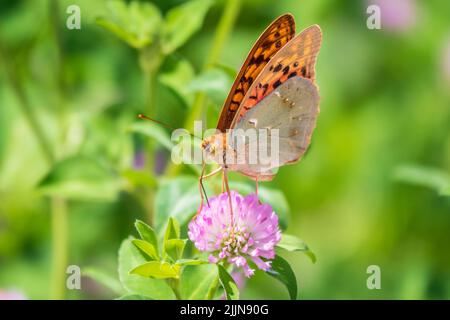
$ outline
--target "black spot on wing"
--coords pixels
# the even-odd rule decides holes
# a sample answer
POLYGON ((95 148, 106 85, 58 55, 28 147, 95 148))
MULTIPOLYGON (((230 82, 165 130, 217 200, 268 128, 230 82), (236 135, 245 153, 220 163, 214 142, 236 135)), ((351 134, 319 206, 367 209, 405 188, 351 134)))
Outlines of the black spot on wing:
POLYGON ((306 68, 304 65, 301 69, 301 73, 304 78, 306 75, 306 68))
POLYGON ((264 55, 260 55, 255 59, 255 63, 259 65, 260 64, 264 61, 264 55))
POLYGON ((279 80, 278 79, 275 83, 274 81, 273 87, 274 89, 281 85, 283 83, 279 80))
POLYGON ((297 72, 292 72, 292 73, 288 75, 288 79, 292 78, 293 77, 297 76, 297 72))

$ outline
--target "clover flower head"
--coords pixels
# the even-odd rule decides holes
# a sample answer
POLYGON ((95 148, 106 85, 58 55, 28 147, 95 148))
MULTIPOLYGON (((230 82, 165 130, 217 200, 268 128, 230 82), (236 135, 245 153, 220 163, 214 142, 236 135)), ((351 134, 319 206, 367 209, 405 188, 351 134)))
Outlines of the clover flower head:
POLYGON ((281 240, 281 232, 279 228, 278 218, 269 204, 260 204, 257 195, 252 194, 245 197, 232 190, 230 194, 233 208, 233 219, 230 213, 228 194, 223 193, 209 200, 209 206, 205 205, 200 212, 189 224, 188 234, 190 239, 200 251, 210 252, 209 259, 210 263, 226 262, 242 268, 247 277, 253 276, 254 271, 249 264, 250 260, 260 269, 266 271, 270 269, 270 260, 275 258, 275 245, 281 240))

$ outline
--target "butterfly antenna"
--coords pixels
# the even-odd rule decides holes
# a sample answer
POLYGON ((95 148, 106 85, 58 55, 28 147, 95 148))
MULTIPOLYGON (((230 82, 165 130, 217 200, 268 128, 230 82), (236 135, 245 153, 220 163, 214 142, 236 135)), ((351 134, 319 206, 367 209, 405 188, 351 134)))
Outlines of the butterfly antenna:
POLYGON ((173 130, 176 129, 171 126, 165 123, 151 118, 146 116, 143 114, 138 114, 138 118, 145 120, 151 121, 159 124, 167 128, 168 128, 173 130))
MULTIPOLYGON (((138 114, 138 118, 141 119, 151 121, 161 125, 169 129, 174 130, 175 130, 175 128, 161 121, 154 119, 151 118, 143 114, 138 114)), ((189 132, 187 133, 192 137, 202 140, 202 138, 198 137, 193 134, 189 132)))

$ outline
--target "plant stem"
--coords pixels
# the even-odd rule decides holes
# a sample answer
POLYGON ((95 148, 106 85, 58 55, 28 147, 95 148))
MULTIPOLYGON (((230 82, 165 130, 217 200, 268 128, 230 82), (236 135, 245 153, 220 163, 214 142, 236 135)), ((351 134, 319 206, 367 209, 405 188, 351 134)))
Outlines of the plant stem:
POLYGON ((177 300, 182 300, 181 295, 179 289, 179 279, 167 279, 167 281, 169 285, 172 289, 174 293, 177 300))
MULTIPOLYGON (((147 90, 146 101, 146 113, 150 118, 154 118, 157 114, 156 92, 157 76, 158 71, 163 61, 163 57, 159 43, 157 42, 151 46, 142 48, 139 53, 139 63, 144 76, 147 90)), ((152 189, 144 190, 145 195, 144 196, 143 205, 147 213, 147 222, 152 226, 154 226, 154 192, 152 189)), ((153 174, 155 174, 155 147, 156 143, 150 139, 146 143, 146 157, 145 170, 149 171, 153 174)))
MULTIPOLYGON (((51 299, 64 299, 65 293, 65 271, 68 258, 67 241, 67 231, 68 227, 67 216, 67 204, 64 199, 55 197, 50 199, 51 203, 52 231, 52 258, 51 299)), ((11 86, 19 101, 19 105, 22 110, 24 116, 34 134, 43 155, 50 167, 55 161, 55 157, 51 145, 47 139, 44 131, 33 109, 26 96, 25 90, 19 80, 13 64, 5 49, 0 42, 0 57, 4 62, 6 73, 11 86)), ((51 0, 49 8, 49 13, 54 30, 58 53, 57 65, 56 70, 59 95, 58 104, 62 104, 62 98, 64 91, 64 83, 62 74, 63 54, 61 36, 59 32, 58 4, 56 0, 51 0)))
MULTIPOLYGON (((230 33, 231 33, 233 27, 240 10, 241 0, 227 0, 225 3, 225 7, 222 15, 216 29, 211 49, 208 56, 206 58, 202 71, 206 71, 215 65, 219 59, 230 33)), ((191 111, 185 121, 184 126, 187 130, 192 131, 193 127, 195 121, 201 118, 208 97, 202 92, 196 93, 191 111)), ((166 173, 172 177, 178 173, 182 166, 173 164, 171 161, 166 169, 166 173)))
POLYGON ((22 110, 24 116, 35 136, 38 144, 46 160, 49 164, 53 163, 54 159, 52 149, 45 135, 44 131, 40 125, 36 115, 27 98, 23 86, 21 85, 14 69, 14 65, 5 49, 0 42, 0 58, 3 62, 8 81, 9 81, 12 89, 17 97, 19 101, 19 105, 22 110))
MULTIPOLYGON (((67 258, 67 208, 64 200, 60 198, 51 198, 52 235, 52 264, 51 299, 64 299, 65 283, 65 274, 67 258)), ((7 54, 0 43, 0 55, 5 65, 6 74, 11 86, 19 101, 19 105, 34 135, 49 166, 53 164, 55 159, 50 144, 46 138, 44 131, 40 125, 36 115, 26 96, 25 90, 19 81, 10 60, 7 59, 7 54)))
POLYGON ((56 84, 58 88, 58 97, 61 101, 57 101, 63 105, 66 105, 62 103, 63 98, 66 88, 66 83, 64 77, 63 71, 64 59, 64 54, 63 39, 61 30, 60 26, 62 25, 58 14, 60 6, 59 5, 58 0, 51 0, 49 3, 49 13, 53 35, 54 40, 56 44, 56 57, 55 66, 56 80, 56 84))
MULTIPOLYGON (((65 298, 66 283, 65 285, 68 258, 68 235, 69 231, 68 212, 68 205, 66 199, 58 197, 51 198, 52 234, 52 282, 51 298, 61 300, 65 298)), ((55 70, 57 93, 57 98, 56 105, 58 110, 60 110, 58 119, 60 136, 57 140, 57 145, 64 141, 67 133, 67 127, 68 121, 67 117, 66 92, 66 84, 64 76, 64 66, 65 58, 63 33, 61 27, 63 24, 60 18, 60 6, 58 0, 51 0, 48 13, 50 18, 53 35, 56 46, 56 53, 55 70)))
MULTIPOLYGON (((227 0, 224 11, 221 17, 215 33, 212 47, 203 67, 203 71, 206 71, 215 65, 219 59, 237 17, 239 15, 241 0, 227 0)), ((195 98, 192 110, 185 123, 185 128, 189 130, 193 129, 194 121, 200 118, 207 100, 205 93, 198 93, 195 98)))
POLYGON ((68 237, 67 233, 68 227, 68 217, 67 202, 61 198, 55 197, 51 199, 52 213, 52 276, 51 299, 57 300, 64 299, 65 293, 65 280, 66 276, 65 272, 67 267, 68 255, 68 237))

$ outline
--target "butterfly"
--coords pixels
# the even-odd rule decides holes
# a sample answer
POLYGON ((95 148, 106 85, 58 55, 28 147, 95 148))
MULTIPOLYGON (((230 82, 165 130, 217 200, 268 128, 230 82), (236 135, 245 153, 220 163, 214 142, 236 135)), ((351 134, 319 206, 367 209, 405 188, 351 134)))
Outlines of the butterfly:
MULTIPOLYGON (((321 44, 322 34, 319 25, 311 25, 295 37, 295 22, 292 14, 284 14, 271 23, 254 44, 238 74, 224 103, 217 125, 217 133, 204 139, 201 145, 205 157, 219 163, 218 168, 205 175, 205 162, 203 162, 202 171, 199 181, 201 199, 200 212, 203 205, 203 180, 222 171, 222 187, 230 194, 227 171, 238 172, 256 181, 256 192, 258 192, 258 181, 268 181, 274 178, 276 168, 297 162, 306 151, 309 145, 319 111, 319 98, 318 89, 315 83, 315 64, 321 44), (229 133, 247 129, 266 130, 269 137, 273 135, 272 132, 276 129, 278 141, 278 161, 274 164, 267 164, 231 161, 242 155, 248 159, 252 151, 249 147, 251 139, 244 143, 242 150, 237 150, 237 144, 229 133)), ((256 135, 252 140, 257 140, 260 136, 256 135)), ((271 148, 271 142, 265 145, 271 148)))

